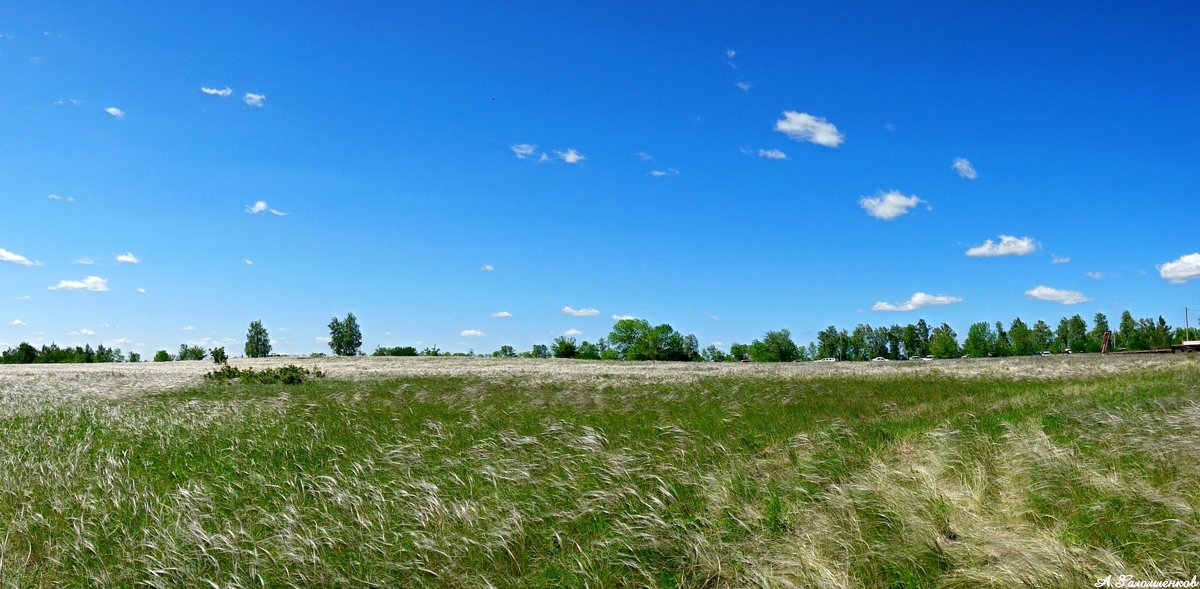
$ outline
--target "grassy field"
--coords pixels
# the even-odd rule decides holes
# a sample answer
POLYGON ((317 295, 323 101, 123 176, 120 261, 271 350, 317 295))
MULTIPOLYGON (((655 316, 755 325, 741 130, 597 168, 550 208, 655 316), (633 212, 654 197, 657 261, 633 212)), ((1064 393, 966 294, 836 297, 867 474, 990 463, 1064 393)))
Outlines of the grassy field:
POLYGON ((1183 355, 1163 358, 1068 357, 921 363, 685 366, 490 359, 332 359, 297 361, 330 372, 329 380, 297 386, 203 384, 207 363, 116 366, 0 367, 0 585, 18 587, 327 587, 1089 587, 1111 573, 1151 580, 1189 578, 1200 570, 1200 364, 1183 355))

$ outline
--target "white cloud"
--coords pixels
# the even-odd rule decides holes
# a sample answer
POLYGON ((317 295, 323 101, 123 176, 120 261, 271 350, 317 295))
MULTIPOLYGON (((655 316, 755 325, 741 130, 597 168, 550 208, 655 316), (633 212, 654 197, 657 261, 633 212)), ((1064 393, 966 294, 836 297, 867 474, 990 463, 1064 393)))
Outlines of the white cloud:
POLYGON ((9 323, 12 326, 26 326, 27 324, 23 321, 19 319, 15 319, 9 323))
POLYGON ((494 271, 494 267, 493 266, 489 264, 485 264, 479 269, 482 271, 486 272, 490 272, 494 271))
POLYGON ((506 311, 500 311, 489 315, 493 318, 508 318, 513 316, 512 312, 506 311))
POLYGON ((970 161, 964 158, 955 158, 952 163, 952 168, 957 172, 960 177, 971 180, 974 180, 978 178, 978 174, 970 161))
POLYGON ((892 304, 881 301, 876 302, 872 307, 871 311, 894 311, 899 312, 916 310, 928 306, 942 306, 962 302, 961 298, 945 295, 931 295, 921 292, 915 292, 908 301, 898 304, 892 304))
POLYGON ((784 111, 784 118, 775 122, 775 130, 784 133, 794 140, 799 141, 804 141, 832 148, 836 148, 844 141, 844 137, 833 124, 821 117, 816 117, 807 113, 792 111, 784 111))
POLYGON ((1052 255, 1051 263, 1056 265, 1059 264, 1064 264, 1072 262, 1070 257, 1060 257, 1056 255, 1052 255))
POLYGON ((731 49, 727 49, 725 54, 727 59, 731 59, 736 56, 736 51, 731 49))
POLYGON ((243 101, 246 105, 260 108, 264 106, 266 97, 265 95, 252 93, 246 93, 243 98, 243 101))
POLYGON ((288 214, 269 207, 268 202, 260 200, 251 205, 246 207, 246 211, 251 214, 258 214, 264 212, 268 212, 273 215, 278 216, 285 216, 288 214))
POLYGON ((555 152, 560 159, 569 164, 575 164, 586 159, 586 157, 572 148, 568 148, 568 150, 564 152, 555 150, 555 152))
POLYGON ((91 265, 95 264, 95 260, 89 257, 84 257, 76 260, 75 259, 75 263, 81 265, 91 265))
POLYGON ((528 144, 516 144, 509 147, 517 159, 525 159, 530 156, 535 154, 536 150, 536 145, 528 144))
POLYGON ((32 298, 28 295, 22 295, 15 298, 18 300, 29 300, 32 298))
POLYGON ((328 337, 322 336, 318 336, 314 338, 314 339, 316 343, 325 344, 327 344, 332 340, 328 337))
POLYGON ((460 332, 460 337, 482 337, 485 335, 482 331, 474 329, 467 329, 460 332))
POLYGON ((1102 279, 1104 276, 1104 274, 1100 272, 1090 271, 1085 273, 1085 275, 1090 278, 1098 280, 1102 279))
POLYGON ((81 281, 76 281, 62 280, 55 286, 49 287, 50 290, 81 290, 93 292, 104 292, 109 290, 106 279, 96 276, 89 276, 81 281))
POLYGON ((716 315, 711 315, 708 317, 712 320, 716 321, 720 321, 720 317, 716 315))
POLYGON ((103 110, 110 115, 118 119, 123 119, 125 116, 125 112, 118 108, 114 107, 108 107, 103 110))
POLYGON ((673 168, 669 168, 665 170, 654 170, 649 173, 650 176, 657 177, 674 176, 679 175, 680 172, 676 169, 673 168))
POLYGON ((140 260, 133 254, 127 251, 127 253, 119 255, 115 258, 115 262, 121 264, 131 264, 135 265, 140 263, 140 260))
POLYGON ((7 262, 25 266, 42 266, 43 264, 39 261, 32 261, 25 257, 16 253, 0 248, 0 262, 7 262))
POLYGON ((615 321, 627 320, 636 319, 636 317, 629 315, 617 315, 612 315, 612 320, 615 321))
POLYGON ((1026 296, 1032 299, 1060 303, 1066 305, 1076 304, 1090 301, 1091 299, 1077 291, 1062 290, 1042 285, 1040 285, 1025 292, 1026 296))
POLYGON ((565 331, 563 335, 567 337, 573 337, 582 335, 581 331, 577 329, 572 328, 565 331))
POLYGON ((81 330, 69 332, 68 335, 71 336, 88 336, 95 335, 94 331, 87 329, 81 329, 81 330))
POLYGON ((75 201, 74 197, 65 197, 55 194, 51 194, 47 196, 49 200, 61 201, 64 200, 68 202, 73 202, 75 201))
POLYGON ((254 261, 250 259, 244 259, 243 261, 245 265, 250 266, 254 265, 254 261))
POLYGON ((124 345, 126 346, 134 344, 133 340, 123 337, 111 340, 110 340, 105 344, 111 347, 124 345))
POLYGON ((592 308, 575 309, 569 306, 565 306, 561 309, 562 313, 578 317, 586 317, 597 316, 600 314, 599 310, 592 308))
POLYGON ((736 87, 744 92, 748 92, 752 88, 752 84, 747 82, 738 82, 734 84, 736 87))
POLYGON ((1184 255, 1177 259, 1163 264, 1157 267, 1161 277, 1171 283, 1182 283, 1195 278, 1200 278, 1200 252, 1184 255))
POLYGON ((775 160, 784 160, 788 159, 786 153, 776 149, 772 149, 768 150, 764 149, 758 149, 758 157, 775 160))
POLYGON ((906 196, 895 189, 886 193, 881 191, 877 196, 873 197, 864 196, 860 198, 860 205, 870 216, 884 220, 890 220, 908 213, 910 209, 924 202, 915 195, 906 196))
POLYGON ((1000 234, 998 244, 990 239, 986 240, 983 244, 967 250, 966 255, 972 257, 993 257, 1009 255, 1026 255, 1039 249, 1040 244, 1031 237, 1018 237, 1000 234))
POLYGON ((538 163, 540 164, 549 161, 549 156, 545 153, 541 153, 540 155, 539 153, 538 163))
POLYGON ((194 331, 196 328, 193 326, 189 325, 181 328, 184 331, 194 331))
POLYGON ((645 162, 649 162, 654 160, 653 156, 643 151, 640 151, 635 154, 639 157, 641 161, 645 162))
POLYGON ((138 293, 142 294, 146 294, 146 292, 147 292, 145 288, 140 288, 140 287, 136 289, 138 293))
POLYGON ((227 86, 226 88, 221 89, 206 87, 201 87, 200 90, 203 93, 209 95, 223 97, 227 97, 231 96, 233 92, 231 88, 227 86))

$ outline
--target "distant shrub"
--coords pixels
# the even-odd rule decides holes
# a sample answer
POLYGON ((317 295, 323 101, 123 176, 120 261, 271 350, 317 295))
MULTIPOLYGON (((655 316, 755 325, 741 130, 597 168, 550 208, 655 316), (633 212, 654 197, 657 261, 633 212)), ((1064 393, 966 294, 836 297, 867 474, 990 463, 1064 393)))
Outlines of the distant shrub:
POLYGON ((206 358, 208 354, 206 350, 202 347, 197 345, 190 346, 186 344, 181 344, 176 359, 181 361, 186 360, 202 360, 206 358))
POLYGON ((141 362, 141 355, 137 352, 130 352, 128 356, 128 362, 141 362))
POLYGON ((168 362, 173 360, 173 357, 165 350, 160 350, 155 353, 153 360, 155 362, 168 362))
POLYGON ((378 346, 372 354, 372 356, 397 356, 402 357, 417 356, 418 352, 415 347, 409 346, 404 346, 388 347, 378 346))
POLYGON ((443 354, 442 353, 435 344, 434 346, 424 348, 419 355, 424 356, 430 356, 435 357, 443 354))
POLYGON ((240 369, 226 364, 218 370, 210 372, 205 375, 206 380, 223 383, 229 383, 235 380, 245 384, 280 384, 291 385, 300 384, 321 378, 325 378, 325 373, 318 369, 308 369, 298 366, 289 364, 281 367, 269 368, 257 371, 252 368, 244 368, 240 369))
POLYGON ((215 364, 227 364, 228 358, 223 346, 222 347, 214 348, 210 351, 211 358, 215 364))

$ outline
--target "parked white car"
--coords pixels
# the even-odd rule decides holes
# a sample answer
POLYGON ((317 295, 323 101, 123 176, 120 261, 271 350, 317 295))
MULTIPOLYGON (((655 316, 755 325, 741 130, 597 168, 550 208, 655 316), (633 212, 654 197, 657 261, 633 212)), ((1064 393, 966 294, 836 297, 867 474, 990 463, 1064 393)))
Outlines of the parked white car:
POLYGON ((876 357, 871 360, 873 362, 889 362, 890 360, 886 358, 882 357, 876 357))
POLYGON ((836 358, 830 357, 826 357, 818 360, 816 361, 819 362, 836 362, 837 360, 836 358))

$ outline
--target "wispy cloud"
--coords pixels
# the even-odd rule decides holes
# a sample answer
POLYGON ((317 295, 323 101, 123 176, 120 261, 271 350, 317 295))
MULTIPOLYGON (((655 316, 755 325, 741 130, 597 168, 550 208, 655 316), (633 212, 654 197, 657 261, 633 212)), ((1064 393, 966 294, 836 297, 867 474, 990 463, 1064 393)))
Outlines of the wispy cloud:
POLYGON ((1101 272, 1093 271, 1088 271, 1090 272, 1085 272, 1085 276, 1097 280, 1103 279, 1105 275, 1101 272))
POLYGON ((95 260, 89 257, 84 257, 75 260, 74 263, 81 265, 95 265, 95 260))
POLYGON ((1163 264, 1157 267, 1161 277, 1171 283, 1179 284, 1200 277, 1200 253, 1193 253, 1184 255, 1172 261, 1163 264))
POLYGON ((61 98, 54 101, 54 105, 61 106, 69 105, 77 107, 86 104, 86 101, 74 98, 70 98, 62 99, 61 98))
POLYGON ((784 160, 788 159, 786 153, 776 149, 772 149, 768 150, 764 149, 758 149, 758 157, 775 160, 784 160))
POLYGON ((636 317, 629 315, 622 315, 612 314, 612 320, 615 321, 627 320, 636 319, 636 317))
POLYGON ((720 317, 716 315, 710 315, 709 318, 714 321, 720 321, 720 317))
POLYGON ((653 156, 643 151, 639 151, 634 155, 638 156, 641 161, 645 162, 649 162, 654 160, 653 156))
POLYGON ((561 311, 564 314, 579 317, 586 317, 597 316, 600 314, 599 310, 592 308, 575 309, 569 306, 564 306, 561 311))
POLYGON ((96 332, 89 329, 80 329, 82 330, 73 331, 68 333, 69 336, 88 336, 95 335, 96 332))
POLYGON ((258 214, 264 212, 268 212, 273 215, 278 216, 286 216, 287 213, 271 208, 266 201, 260 200, 251 205, 246 207, 246 211, 251 214, 258 214))
POLYGON ((893 190, 888 192, 881 192, 875 197, 864 196, 860 198, 860 206, 872 217, 884 220, 890 220, 906 214, 923 201, 915 195, 907 196, 898 191, 893 190))
POLYGON ((971 180, 975 180, 978 178, 978 174, 970 161, 964 158, 955 158, 952 163, 952 168, 957 172, 960 177, 971 180))
POLYGON ((499 311, 491 314, 490 316, 493 318, 508 318, 514 316, 511 312, 505 310, 499 311))
POLYGON ((1092 301, 1079 291, 1062 290, 1042 285, 1039 285, 1025 292, 1026 296, 1031 299, 1059 303, 1065 305, 1070 305, 1092 301))
POLYGON ((486 272, 492 272, 494 271, 494 267, 490 264, 484 264, 480 269, 481 271, 486 272))
POLYGON ((963 302, 961 298, 944 295, 932 295, 921 292, 915 292, 909 300, 903 303, 893 304, 881 301, 875 303, 872 307, 871 311, 883 311, 900 312, 916 310, 928 306, 941 306, 963 302))
POLYGON ((243 102, 249 106, 261 108, 265 105, 266 96, 261 94, 251 93, 246 93, 243 97, 243 102))
POLYGON ((146 289, 140 287, 136 289, 137 292, 141 294, 146 294, 146 289))
POLYGON ((733 85, 744 92, 749 92, 753 85, 748 82, 738 82, 733 85))
POLYGON ((561 151, 555 150, 555 154, 564 162, 570 164, 575 164, 586 159, 584 155, 572 148, 568 148, 565 152, 561 151))
POLYGON ((201 87, 200 90, 204 94, 221 97, 228 97, 233 94, 233 90, 227 86, 227 87, 220 89, 208 87, 201 87))
POLYGON ((462 337, 482 337, 486 335, 482 331, 474 329, 461 330, 460 335, 462 337))
POLYGON ((844 140, 844 136, 834 125, 823 118, 800 112, 792 111, 784 111, 784 118, 775 122, 775 131, 782 132, 793 140, 807 142, 836 149, 844 140))
POLYGON ((130 264, 135 265, 140 263, 140 261, 133 253, 128 252, 116 256, 115 262, 119 264, 130 264))
POLYGON ((181 328, 181 330, 186 331, 194 331, 196 328, 193 326, 189 325, 181 328))
POLYGON ((516 144, 509 147, 517 159, 525 159, 535 154, 536 152, 536 145, 530 144, 516 144))
POLYGON ((1059 264, 1065 264, 1071 262, 1071 258, 1065 256, 1061 257, 1056 255, 1052 255, 1051 259, 1051 263, 1056 265, 1059 264))
POLYGON ((27 324, 23 321, 19 319, 15 319, 9 323, 9 325, 14 326, 26 326, 27 324))
POLYGON ((22 295, 15 298, 18 300, 29 300, 32 298, 28 295, 22 295))
POLYGON ((107 279, 96 276, 89 276, 80 281, 63 280, 58 282, 56 286, 49 287, 50 290, 78 290, 94 292, 104 292, 109 290, 107 283, 107 279))
POLYGON ((74 197, 65 197, 55 194, 51 194, 47 196, 49 200, 72 202, 75 201, 74 197))
POLYGON ((0 248, 0 262, 7 262, 25 266, 42 266, 43 264, 39 261, 32 261, 27 258, 26 257, 2 248, 0 248))
POLYGON ((1009 255, 1027 255, 1039 249, 1040 245, 1032 238, 1027 236, 1018 238, 1014 236, 1001 234, 998 242, 993 242, 990 238, 980 245, 967 250, 966 255, 972 257, 993 257, 1009 255))
POLYGON ((254 261, 250 259, 244 259, 243 261, 245 265, 250 266, 254 265, 254 261))
POLYGON ((108 107, 103 110, 114 118, 121 119, 125 119, 125 112, 120 109, 116 107, 108 107))
POLYGON ((674 176, 679 175, 680 172, 676 169, 672 168, 669 168, 665 170, 654 170, 649 173, 650 176, 655 177, 659 177, 674 176))
POLYGON ((571 328, 563 332, 563 336, 570 337, 580 336, 583 332, 575 328, 571 328))

